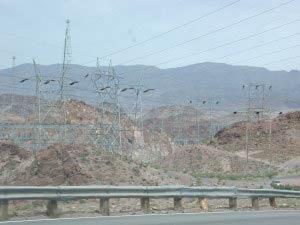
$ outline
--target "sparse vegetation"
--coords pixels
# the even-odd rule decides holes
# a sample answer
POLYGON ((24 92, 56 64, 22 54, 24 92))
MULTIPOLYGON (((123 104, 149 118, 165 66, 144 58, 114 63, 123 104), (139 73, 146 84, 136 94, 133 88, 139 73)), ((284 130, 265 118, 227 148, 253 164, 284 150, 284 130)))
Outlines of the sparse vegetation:
POLYGON ((275 172, 270 172, 272 173, 267 172, 265 173, 259 173, 255 174, 253 173, 243 174, 225 173, 195 173, 191 174, 197 179, 206 178, 215 178, 219 180, 256 180, 265 178, 269 178, 269 179, 277 175, 277 173, 275 172))
POLYGON ((274 189, 285 190, 300 191, 300 186, 297 186, 286 184, 287 185, 283 184, 279 184, 281 185, 277 185, 273 187, 274 189))
POLYGON ((83 204, 87 202, 88 201, 84 199, 80 199, 79 202, 81 204, 83 204))

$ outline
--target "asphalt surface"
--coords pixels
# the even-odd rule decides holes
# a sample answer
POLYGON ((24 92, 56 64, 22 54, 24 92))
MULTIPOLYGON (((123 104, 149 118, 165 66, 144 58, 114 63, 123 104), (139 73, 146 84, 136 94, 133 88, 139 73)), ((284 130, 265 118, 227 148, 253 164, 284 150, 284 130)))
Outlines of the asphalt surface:
POLYGON ((72 219, 38 220, 40 221, 12 221, 0 223, 2 225, 73 225, 128 225, 198 225, 271 225, 300 225, 300 211, 272 211, 264 212, 243 212, 221 213, 184 214, 162 215, 129 216, 111 217, 82 218, 72 219))

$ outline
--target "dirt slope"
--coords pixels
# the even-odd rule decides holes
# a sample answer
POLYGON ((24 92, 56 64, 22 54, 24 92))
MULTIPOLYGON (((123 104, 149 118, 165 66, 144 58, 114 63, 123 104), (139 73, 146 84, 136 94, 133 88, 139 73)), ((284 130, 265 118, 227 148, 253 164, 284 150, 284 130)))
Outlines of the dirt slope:
POLYGON ((259 161, 255 160, 249 160, 248 168, 246 165, 246 158, 238 156, 234 153, 229 152, 217 149, 211 146, 201 145, 191 145, 183 148, 177 152, 165 158, 162 166, 169 169, 177 171, 193 173, 202 173, 200 174, 210 173, 257 173, 257 171, 266 171, 269 167, 269 165, 259 161))
POLYGON ((57 145, 51 146, 46 149, 40 151, 32 161, 25 157, 23 163, 25 167, 16 166, 13 171, 14 176, 5 179, 0 174, 0 181, 2 184, 27 185, 86 185, 91 184, 114 185, 147 185, 180 184, 190 185, 193 181, 190 176, 178 173, 161 172, 151 167, 134 162, 118 155, 114 155, 100 150, 94 146, 82 144, 65 144, 61 145, 57 145))
MULTIPOLYGON (((209 118, 205 111, 201 111, 191 106, 175 105, 169 106, 162 106, 151 110, 147 112, 144 118, 144 125, 145 129, 150 130, 154 130, 159 131, 163 130, 169 137, 171 137, 173 142, 181 142, 184 140, 188 140, 189 143, 195 143, 197 138, 198 130, 202 140, 207 139, 208 137, 209 118)), ((213 116, 213 122, 216 122, 216 117, 213 116)))
MULTIPOLYGON (((41 111, 43 115, 40 123, 46 125, 53 124, 57 126, 64 123, 80 127, 83 126, 89 129, 70 129, 66 131, 66 139, 75 139, 77 143, 87 142, 94 143, 95 139, 107 138, 113 132, 111 127, 112 121, 117 119, 112 113, 110 107, 102 109, 78 100, 70 99, 63 103, 63 108, 57 101, 49 111, 49 104, 42 104, 41 111), (61 109, 65 110, 66 122, 64 119, 64 114, 61 109)), ((157 130, 152 130, 144 129, 144 137, 141 133, 141 129, 122 109, 121 113, 120 124, 122 131, 121 139, 122 143, 122 152, 127 155, 131 155, 138 159, 144 159, 148 160, 160 157, 168 154, 173 151, 171 141, 166 133, 162 133, 157 130)), ((0 122, 3 124, 28 124, 32 127, 26 130, 24 129, 17 134, 20 136, 26 136, 18 144, 27 149, 33 148, 33 139, 36 131, 32 125, 38 123, 38 110, 34 110, 36 106, 34 103, 35 98, 30 96, 17 96, 21 99, 15 102, 15 105, 11 106, 9 99, 18 97, 13 95, 7 100, 0 94, 0 102, 5 110, 0 111, 0 122), (18 111, 13 111, 14 107, 22 109, 18 111), (32 111, 28 110, 32 107, 32 111)), ((45 132, 42 128, 40 135, 42 139, 51 140, 42 144, 44 147, 58 142, 60 139, 58 132, 48 128, 45 132)), ((7 141, 15 141, 14 131, 7 129, 2 132, 1 139, 7 141)))
POLYGON ((249 155, 252 157, 261 159, 266 161, 270 161, 278 165, 293 159, 293 164, 295 164, 294 159, 300 157, 300 111, 296 111, 279 116, 273 119, 270 124, 270 121, 259 121, 250 124, 245 122, 234 123, 230 128, 220 131, 216 136, 217 147, 232 152, 245 151, 245 140, 246 128, 248 125, 249 137, 248 141, 249 155), (270 126, 271 124, 271 136, 270 133, 270 126))
POLYGON ((15 180, 18 174, 14 171, 21 171, 30 164, 31 160, 31 157, 30 152, 20 148, 16 145, 9 143, 0 143, 0 183, 4 184, 8 184, 10 180, 15 180))

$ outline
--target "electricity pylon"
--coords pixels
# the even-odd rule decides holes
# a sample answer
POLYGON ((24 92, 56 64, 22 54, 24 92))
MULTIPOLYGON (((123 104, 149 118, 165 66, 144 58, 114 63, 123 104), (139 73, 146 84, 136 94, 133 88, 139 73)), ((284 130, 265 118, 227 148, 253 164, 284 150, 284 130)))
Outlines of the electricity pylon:
POLYGON ((93 75, 92 79, 98 96, 98 104, 100 108, 101 112, 100 118, 97 119, 97 125, 96 138, 95 142, 97 145, 110 152, 117 153, 121 154, 122 148, 121 118, 121 112, 119 98, 120 87, 119 86, 119 77, 117 77, 114 69, 112 65, 111 60, 107 72, 103 72, 100 68, 99 62, 97 59, 97 67, 96 71, 93 75))
MULTIPOLYGON (((239 111, 234 112, 234 114, 241 113, 246 115, 246 119, 245 140, 245 147, 247 164, 248 164, 249 158, 249 152, 252 148, 252 150, 256 150, 252 139, 253 138, 253 134, 251 132, 251 124, 256 121, 262 119, 267 119, 269 116, 270 123, 271 124, 271 118, 270 114, 271 110, 267 110, 266 103, 266 90, 270 91, 272 88, 272 86, 268 84, 260 83, 248 83, 250 84, 245 84, 243 85, 243 89, 247 91, 247 110, 243 112, 237 112, 239 111)), ((269 132, 269 148, 271 148, 271 137, 272 133, 271 130, 271 126, 270 124, 269 132)))

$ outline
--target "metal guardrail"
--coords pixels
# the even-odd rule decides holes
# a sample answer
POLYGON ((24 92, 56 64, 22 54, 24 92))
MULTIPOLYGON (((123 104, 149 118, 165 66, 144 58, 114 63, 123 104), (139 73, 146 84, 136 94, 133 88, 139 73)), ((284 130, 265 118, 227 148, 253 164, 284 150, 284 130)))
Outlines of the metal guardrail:
POLYGON ((258 210, 258 198, 269 198, 271 207, 276 207, 275 198, 300 198, 300 192, 294 191, 267 189, 246 189, 234 187, 209 187, 201 186, 197 187, 177 186, 49 186, 45 187, 33 186, 0 186, 0 220, 8 220, 8 209, 9 201, 16 200, 48 200, 47 211, 47 215, 54 217, 58 216, 58 212, 57 201, 73 200, 80 199, 100 199, 100 212, 105 215, 109 215, 109 198, 140 198, 143 211, 147 214, 150 210, 150 198, 174 198, 174 208, 178 210, 182 208, 181 198, 197 198, 201 201, 204 199, 229 199, 229 208, 237 209, 237 199, 241 199, 250 198, 252 201, 252 206, 258 210))
POLYGON ((17 187, 7 186, 5 187, 0 187, 0 199, 7 200, 37 200, 35 199, 43 200, 63 200, 93 198, 164 198, 187 197, 219 198, 237 197, 237 189, 234 187, 196 187, 174 186, 69 186, 47 187, 41 187, 19 186, 17 187))
POLYGON ((300 198, 300 192, 298 191, 281 190, 273 189, 250 189, 238 188, 237 190, 238 196, 236 197, 241 198, 283 198, 300 198))

